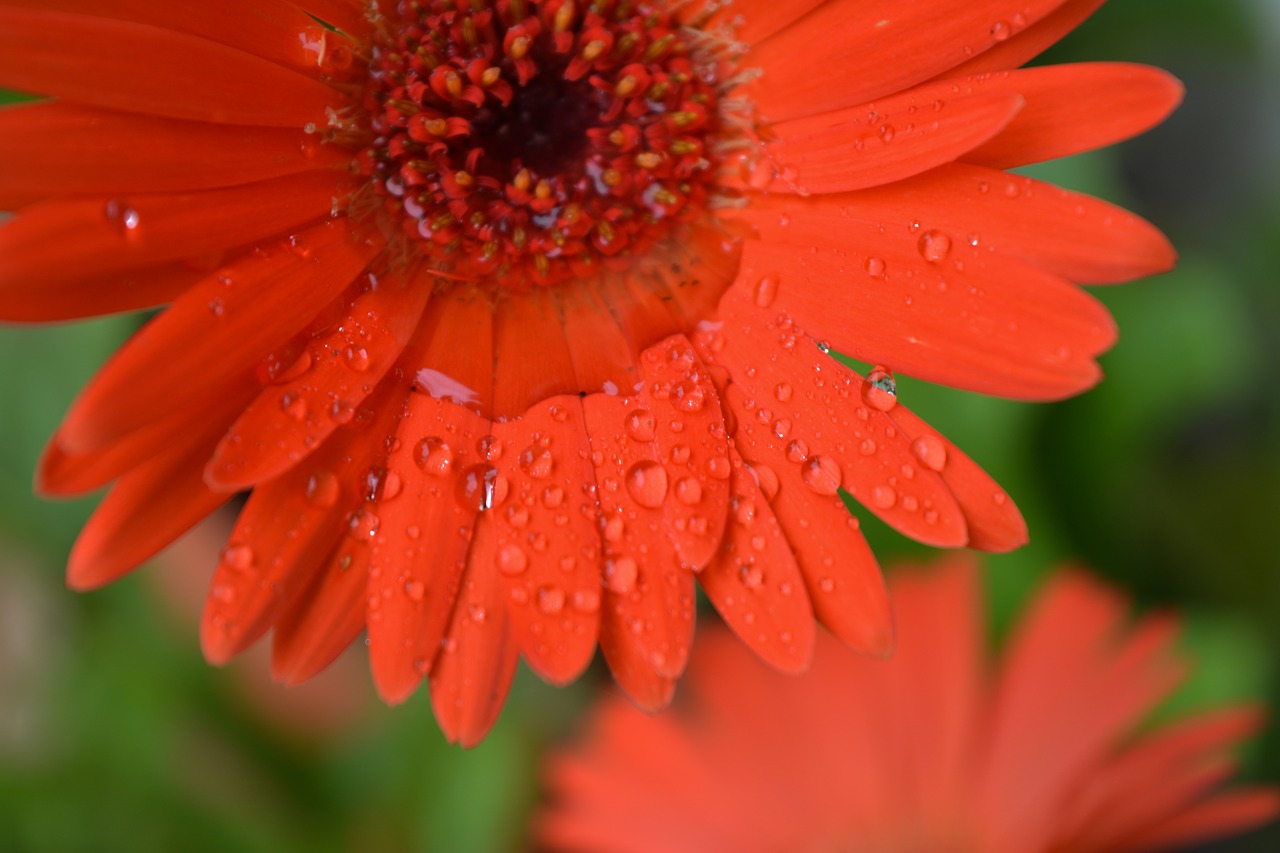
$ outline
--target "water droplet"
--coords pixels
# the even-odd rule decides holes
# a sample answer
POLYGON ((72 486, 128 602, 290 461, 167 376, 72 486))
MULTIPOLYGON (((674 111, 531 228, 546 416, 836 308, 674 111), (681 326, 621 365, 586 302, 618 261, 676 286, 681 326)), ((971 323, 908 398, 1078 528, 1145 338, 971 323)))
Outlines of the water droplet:
POLYGON ((425 596, 425 586, 423 582, 418 580, 410 580, 405 582, 404 589, 407 596, 411 601, 419 602, 423 600, 425 596))
POLYGON ((696 383, 687 380, 683 380, 675 385, 672 391, 672 403, 677 409, 687 412, 695 412, 702 409, 705 397, 702 387, 696 383))
POLYGON ((799 438, 790 442, 786 448, 786 455, 789 461, 796 463, 802 463, 808 458, 809 454, 808 444, 799 438))
POLYGON ((223 315, 225 308, 224 300, 220 297, 214 297, 207 302, 207 307, 211 315, 218 319, 223 315))
POLYGON ((877 278, 883 276, 886 266, 884 260, 878 257, 869 257, 865 264, 865 268, 868 275, 877 278))
POLYGON ((1004 41, 1009 38, 1011 34, 1011 30, 1008 24, 1002 21, 998 21, 992 25, 990 32, 993 39, 998 42, 1004 41))
POLYGON ((499 505, 506 499, 509 487, 506 478, 502 476, 497 468, 486 464, 477 464, 465 468, 458 480, 456 491, 457 498, 464 508, 485 511, 499 505))
POLYGON ((936 264, 944 260, 951 250, 952 241, 949 236, 936 230, 929 230, 922 234, 917 241, 917 247, 920 254, 926 261, 936 264))
POLYGON ((515 504, 508 508, 507 513, 509 523, 515 527, 523 527, 527 525, 530 517, 529 509, 522 504, 515 504))
POLYGON ((897 501, 897 494, 894 488, 882 485, 874 488, 872 494, 872 500, 874 505, 881 509, 888 509, 894 506, 897 501))
POLYGON ((761 464, 752 464, 749 468, 765 498, 771 501, 776 497, 780 489, 780 483, 777 473, 767 465, 761 464))
POLYGON ((792 386, 786 382, 781 382, 776 385, 774 391, 775 398, 780 402, 787 402, 792 398, 793 392, 792 386))
POLYGON ((773 432, 776 437, 780 439, 785 438, 789 433, 793 424, 789 419, 781 418, 774 422, 773 427, 773 432))
POLYGON ((878 134, 881 140, 886 143, 891 142, 896 134, 896 131, 892 124, 883 124, 878 129, 878 134))
POLYGON ((596 590, 580 589, 574 592, 572 599, 573 607, 580 612, 585 613, 592 613, 598 610, 600 605, 600 595, 596 590))
POLYGON ((223 604, 232 604, 236 596, 235 589, 231 584, 219 583, 214 585, 211 591, 211 596, 217 601, 223 604))
POLYGON ((302 396, 295 392, 287 392, 281 395, 280 401, 281 407, 289 416, 298 421, 306 419, 308 415, 308 407, 306 401, 302 396))
POLYGON ((753 564, 744 564, 739 567, 739 578, 743 585, 749 589, 757 589, 763 584, 764 576, 762 569, 758 566, 753 564))
POLYGON ((228 545, 223 548, 220 557, 221 563, 233 571, 242 572, 247 571, 252 568, 255 557, 252 547, 242 544, 237 545, 228 545))
POLYGON ((126 202, 118 199, 113 199, 106 202, 103 209, 104 215, 108 223, 126 239, 131 241, 136 239, 139 233, 140 217, 139 213, 126 202))
POLYGON ((865 403, 872 408, 884 412, 890 411, 896 406, 897 400, 896 382, 891 371, 884 367, 876 366, 868 374, 861 388, 861 396, 865 403))
POLYGON ((315 506, 322 508, 332 507, 336 503, 340 493, 340 485, 338 479, 332 472, 325 470, 317 470, 309 477, 305 491, 305 496, 308 502, 315 506))
POLYGON ((543 504, 548 508, 553 509, 562 505, 565 496, 563 488, 556 486, 548 486, 544 491, 542 496, 543 504))
POLYGON ((860 454, 866 456, 871 456, 875 454, 878 448, 877 444, 873 439, 867 438, 860 442, 859 447, 860 454))
POLYGON ((820 352, 825 354, 829 354, 831 349, 829 343, 824 340, 819 340, 815 343, 820 352))
POLYGON ((286 239, 286 246, 289 252, 297 257, 305 260, 310 258, 312 253, 311 247, 305 238, 299 235, 292 235, 286 239))
POLYGON ((354 409, 346 400, 334 400, 331 404, 329 410, 329 414, 336 423, 341 424, 349 424, 354 417, 354 409))
POLYGON ((666 470, 657 462, 646 460, 632 465, 625 477, 627 491, 636 502, 642 506, 656 508, 661 506, 667 493, 668 484, 666 470))
POLYGON ((490 434, 482 437, 476 441, 476 446, 477 450, 481 457, 487 461, 492 462, 496 462, 503 455, 504 445, 496 436, 490 434))
POLYGON ((756 304, 761 307, 767 307, 771 305, 776 298, 778 286, 778 277, 771 275, 763 277, 757 284, 754 295, 756 304))
POLYGON ((679 480, 676 485, 675 493, 678 500, 687 505, 694 505, 700 502, 702 495, 702 489, 701 485, 697 479, 692 477, 686 477, 679 480))
POLYGON ((678 444, 673 446, 670 453, 671 461, 677 465, 682 465, 687 463, 691 456, 691 450, 685 445, 678 444))
POLYGON ((414 454, 414 459, 417 465, 430 475, 443 476, 451 470, 454 459, 454 453, 451 447, 440 438, 435 436, 429 436, 416 443, 414 454))
POLYGON ((842 474, 838 463, 830 457, 822 455, 817 455, 808 459, 803 465, 801 471, 802 481, 815 493, 823 495, 832 495, 836 494, 840 485, 842 474))
POLYGON ((499 570, 505 574, 514 576, 524 572, 528 565, 527 556, 517 545, 507 544, 500 548, 497 555, 497 562, 499 570))
POLYGON ((605 523, 603 535, 606 540, 612 542, 620 542, 624 538, 625 528, 625 523, 621 517, 616 515, 609 518, 605 523))
POLYGON ((550 615, 561 611, 565 602, 565 592, 556 586, 545 585, 538 588, 538 607, 544 613, 550 615))
POLYGON ((927 434, 916 439, 912 444, 912 451, 924 466, 935 471, 940 471, 946 464, 946 448, 942 440, 937 435, 927 434))
POLYGON ((636 582, 638 574, 638 567, 636 561, 629 557, 623 556, 621 557, 607 559, 605 563, 604 577, 606 586, 613 592, 623 594, 630 592, 636 582))
POLYGON ((348 527, 352 536, 356 538, 372 538, 378 531, 380 524, 380 519, 376 514, 363 510, 356 510, 349 515, 347 519, 348 527))
POLYGON ((394 471, 388 470, 382 478, 382 485, 381 500, 385 502, 394 498, 402 491, 403 486, 403 482, 400 476, 394 471))
POLYGON ((484 605, 473 603, 468 606, 468 613, 471 619, 477 623, 484 623, 487 617, 487 611, 484 605))
POLYGON ((347 348, 345 354, 345 358, 348 365, 351 369, 360 372, 364 372, 369 368, 370 360, 368 353, 364 348, 352 345, 347 348))
POLYGON ((656 427, 654 419, 651 413, 644 409, 636 409, 626 416, 625 429, 629 436, 636 441, 647 442, 652 441, 655 435, 656 427))
POLYGON ((520 468, 530 477, 543 480, 551 474, 554 463, 552 455, 548 449, 537 444, 533 444, 523 450, 520 455, 518 460, 520 468))

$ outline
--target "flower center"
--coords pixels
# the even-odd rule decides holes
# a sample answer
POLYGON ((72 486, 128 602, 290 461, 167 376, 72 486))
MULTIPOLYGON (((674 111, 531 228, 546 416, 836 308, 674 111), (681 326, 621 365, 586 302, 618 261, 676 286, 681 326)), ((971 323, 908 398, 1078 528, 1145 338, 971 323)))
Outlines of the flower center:
POLYGON ((711 39, 678 24, 662 6, 628 0, 596 0, 586 7, 571 0, 430 0, 400 3, 391 20, 384 20, 370 52, 370 80, 364 98, 374 137, 360 155, 360 169, 370 180, 384 226, 407 251, 446 278, 487 282, 515 290, 548 285, 626 263, 622 257, 648 251, 670 236, 673 227, 705 213, 714 185, 715 150, 727 132, 717 104, 723 68, 711 39))

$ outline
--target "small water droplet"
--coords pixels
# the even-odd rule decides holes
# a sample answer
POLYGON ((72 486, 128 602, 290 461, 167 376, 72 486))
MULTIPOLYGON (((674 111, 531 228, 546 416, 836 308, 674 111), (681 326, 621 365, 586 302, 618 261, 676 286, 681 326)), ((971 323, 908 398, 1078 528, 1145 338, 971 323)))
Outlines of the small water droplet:
POLYGON ((878 133, 879 137, 883 142, 887 143, 891 142, 896 134, 896 131, 893 125, 885 123, 878 128, 878 133))
POLYGON ((754 295, 756 304, 761 307, 767 307, 771 305, 776 297, 779 282, 777 276, 769 275, 764 277, 757 283, 754 295))
POLYGON ((351 535, 356 538, 372 538, 378 531, 380 524, 380 519, 376 514, 363 510, 357 510, 348 515, 347 522, 351 535))
POLYGON ((484 623, 487 617, 487 611, 484 605, 473 603, 468 606, 468 613, 471 619, 477 623, 484 623))
POLYGON ((598 610, 600 605, 600 595, 596 590, 580 589, 574 592, 572 599, 573 607, 580 612, 585 613, 592 613, 598 610))
POLYGON ((818 340, 816 343, 817 348, 824 354, 829 354, 831 349, 829 343, 824 340, 818 340))
POLYGON ((423 600, 425 596, 425 585, 422 581, 416 580, 407 580, 404 585, 404 589, 407 596, 411 601, 419 602, 423 600))
POLYGON ((220 297, 214 297, 207 302, 207 307, 211 315, 216 318, 220 318, 224 314, 225 306, 224 300, 220 297))
POLYGON ((549 585, 543 585, 538 590, 538 607, 544 613, 550 615, 560 612, 563 608, 565 601, 565 594, 563 590, 555 586, 549 585))
POLYGON ((917 247, 920 254, 926 261, 936 264, 942 262, 947 256, 951 250, 952 242, 949 236, 937 230, 929 230, 922 234, 917 241, 917 247))
POLYGON ((352 345, 347 348, 345 354, 345 358, 348 365, 351 369, 360 372, 364 372, 369 368, 370 360, 368 353, 364 348, 352 345))
POLYGON ((636 409, 627 415, 625 422, 626 433, 633 439, 641 442, 648 442, 653 440, 656 430, 656 425, 652 414, 644 409, 636 409))
POLYGON ((679 444, 673 446, 670 453, 670 457, 672 462, 677 465, 682 465, 687 463, 691 456, 690 448, 685 445, 679 444))
POLYGON ((842 474, 838 463, 830 457, 822 455, 817 455, 808 459, 802 466, 801 475, 803 482, 815 493, 823 495, 836 495, 841 482, 842 474))
POLYGON ((646 460, 632 465, 625 477, 627 491, 636 502, 642 506, 656 508, 661 506, 665 498, 668 487, 666 470, 657 462, 646 460))
POLYGON ((937 435, 927 434, 916 439, 912 444, 912 451, 924 466, 935 471, 940 471, 946 464, 946 446, 937 435))
POLYGON ((219 583, 214 585, 211 591, 211 596, 217 601, 223 604, 232 604, 236 597, 235 589, 231 584, 219 583))
POLYGON ((508 508, 507 513, 508 520, 511 525, 518 528, 526 526, 530 517, 529 509, 522 504, 515 504, 508 508))
POLYGON ((878 448, 877 444, 873 439, 867 438, 861 441, 859 445, 859 451, 861 455, 867 456, 871 456, 875 454, 878 448))
POLYGON ((542 498, 544 506, 551 509, 555 509, 563 504, 565 494, 563 488, 556 486, 548 486, 543 492, 542 498))
POLYGON ((722 481, 728 479, 732 471, 732 464, 727 457, 717 455, 709 459, 706 465, 707 473, 714 479, 722 481))
POLYGON ((702 489, 701 485, 697 479, 692 477, 686 477, 679 480, 676 485, 675 493, 678 500, 687 505, 695 505, 700 502, 702 495, 702 489))
POLYGON ((888 509, 893 507, 897 501, 897 494, 894 488, 890 486, 881 485, 874 488, 872 494, 872 500, 874 505, 881 509, 888 509))
POLYGON ((107 222, 127 240, 132 241, 138 237, 141 219, 139 213, 126 202, 118 199, 111 199, 104 204, 103 212, 107 222))
POLYGON ((253 567, 255 556, 251 547, 244 544, 228 545, 223 548, 220 557, 221 563, 234 571, 241 572, 247 571, 253 567))
POLYGON ((762 586, 764 579, 764 575, 762 569, 758 566, 754 564, 744 564, 739 567, 739 577, 742 584, 749 589, 757 589, 762 586))
POLYGON ((806 442, 801 439, 796 439, 787 444, 786 451, 786 456, 789 461, 796 463, 802 463, 809 457, 809 450, 806 442))
POLYGON ((884 260, 878 257, 869 257, 865 264, 865 268, 868 275, 877 278, 883 276, 886 266, 884 260))
POLYGON ((548 449, 537 444, 533 444, 523 450, 518 459, 520 468, 529 476, 536 479, 545 479, 550 475, 554 466, 554 461, 552 455, 548 449))
POLYGON ((305 496, 308 502, 315 506, 322 508, 332 507, 337 501, 340 493, 340 485, 338 479, 332 472, 325 470, 317 470, 309 477, 305 491, 305 496))
POLYGON ((513 576, 524 572, 528 564, 527 557, 523 550, 512 544, 507 544, 500 548, 497 555, 498 568, 502 573, 513 576))
POLYGON ((638 567, 636 562, 632 557, 623 556, 621 557, 607 559, 605 563, 604 577, 606 586, 613 592, 623 594, 630 592, 636 582, 638 574, 638 567))
POLYGON ((683 380, 674 386, 671 399, 672 403, 677 409, 687 412, 695 412, 701 410, 704 404, 705 395, 700 385, 687 380, 683 380))
POLYGON ((793 423, 788 419, 784 418, 780 418, 773 423, 773 432, 776 437, 780 439, 785 438, 789 433, 793 423))
POLYGON ((603 535, 606 540, 612 542, 620 542, 624 538, 625 528, 625 523, 621 517, 616 515, 609 518, 604 525, 603 535))
POLYGON ((775 398, 780 402, 787 402, 792 398, 793 392, 793 388, 788 382, 781 382, 776 385, 774 391, 775 398))
POLYGON ((1009 38, 1011 34, 1011 30, 1008 24, 1002 21, 998 21, 992 25, 990 32, 993 39, 998 42, 1004 41, 1009 38))
POLYGON ((465 468, 457 481, 456 494, 457 498, 464 508, 485 511, 499 505, 506 499, 509 486, 506 478, 502 476, 497 468, 486 464, 477 464, 465 468))
POLYGON ((780 489, 780 483, 777 473, 771 468, 764 464, 752 464, 749 468, 765 498, 771 501, 776 497, 780 489))

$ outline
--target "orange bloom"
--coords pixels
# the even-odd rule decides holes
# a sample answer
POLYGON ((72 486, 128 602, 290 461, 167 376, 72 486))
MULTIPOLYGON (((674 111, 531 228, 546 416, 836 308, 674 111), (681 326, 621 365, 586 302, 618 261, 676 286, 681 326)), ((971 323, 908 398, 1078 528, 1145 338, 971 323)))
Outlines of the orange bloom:
POLYGON ((615 695, 599 705, 583 743, 549 762, 546 775, 553 800, 537 818, 536 833, 550 849, 621 853, 867 851, 878 853, 1112 853, 1165 849, 1255 827, 1280 813, 1280 792, 1270 788, 1218 790, 1235 768, 1228 751, 1257 728, 1260 714, 1248 707, 1216 711, 1135 735, 1136 726, 1174 687, 1185 668, 1172 652, 1177 627, 1169 617, 1147 617, 1129 626, 1123 598, 1080 572, 1061 572, 1044 587, 992 671, 982 647, 985 630, 975 564, 957 558, 944 568, 895 575, 893 589, 901 636, 896 656, 887 662, 856 655, 825 634, 820 637, 811 674, 788 679, 760 664, 721 631, 702 638, 686 679, 687 701, 665 716, 649 717, 615 695))
POLYGON ((402 701, 428 676, 438 718, 450 737, 474 744, 497 716, 519 656, 548 681, 569 682, 589 663, 598 640, 619 682, 647 708, 668 702, 693 640, 695 579, 748 644, 781 669, 803 669, 814 646, 815 618, 860 650, 888 653, 894 636, 879 568, 838 494, 842 490, 904 534, 933 545, 1009 550, 1026 539, 1020 514, 982 470, 897 402, 892 370, 975 391, 1028 399, 1060 398, 1092 385, 1115 330, 1106 310, 1073 284, 1114 282, 1170 268, 1174 252, 1152 225, 1109 205, 1001 170, 1122 140, 1159 122, 1180 99, 1180 85, 1160 70, 1109 63, 1012 71, 1083 20, 1101 0, 750 0, 741 3, 530 0, 128 2, 117 0, 0 0, 0 84, 50 98, 0 111, 0 208, 18 211, 0 230, 0 318, 40 322, 169 305, 117 353, 79 397, 42 459, 37 484, 47 494, 75 494, 115 482, 70 554, 69 584, 91 589, 127 573, 238 491, 252 490, 212 583, 200 636, 209 661, 224 662, 272 629, 276 676, 290 684, 312 676, 366 629, 375 680, 387 701, 402 701), (828 355, 831 348, 879 366, 865 380, 828 355))

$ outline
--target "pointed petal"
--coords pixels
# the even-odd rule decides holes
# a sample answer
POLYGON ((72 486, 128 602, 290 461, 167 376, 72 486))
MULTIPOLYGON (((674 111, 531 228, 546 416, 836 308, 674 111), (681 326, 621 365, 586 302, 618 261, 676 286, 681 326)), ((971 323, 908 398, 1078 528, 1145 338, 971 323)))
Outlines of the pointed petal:
POLYGON ((1162 69, 1122 63, 1083 63, 1000 72, 951 82, 962 87, 962 91, 1019 93, 1026 101, 1025 106, 1003 131, 962 158, 969 162, 999 168, 1009 168, 1100 148, 1136 136, 1162 122, 1181 101, 1185 90, 1180 82, 1162 69))
POLYGON ((841 488, 901 533, 931 545, 953 547, 967 543, 964 517, 939 474, 916 455, 889 415, 897 398, 868 383, 820 350, 819 346, 786 319, 757 306, 738 284, 720 302, 724 331, 706 336, 701 345, 729 374, 731 383, 740 389, 745 412, 738 412, 736 443, 745 458, 788 469, 813 496, 835 496, 841 488), (744 421, 751 421, 748 438, 744 421))
POLYGON ((1093 357, 1113 344, 1116 328, 1107 310, 1090 296, 1064 280, 1017 261, 992 254, 956 235, 922 226, 921 230, 883 231, 881 226, 834 217, 798 216, 785 227, 763 223, 760 240, 746 242, 739 283, 750 287, 770 275, 776 280, 775 309, 786 311, 808 334, 857 359, 934 382, 983 393, 1023 399, 1058 399, 1095 385, 1100 373, 1093 357), (797 258, 796 245, 812 246, 818 252, 797 258))
POLYGON ((325 84, 248 53, 201 38, 140 23, 46 10, 0 6, 0 54, 6 58, 0 69, 0 85, 76 103, 169 117, 227 123, 300 128, 309 123, 327 126, 326 111, 344 106, 346 98, 325 84))
POLYGON ((430 669, 447 628, 466 563, 477 512, 482 502, 498 505, 498 488, 505 494, 506 484, 478 454, 475 443, 488 432, 487 421, 462 406, 416 392, 409 396, 386 466, 403 484, 402 496, 380 505, 370 564, 367 622, 371 664, 378 693, 390 704, 405 701, 430 669))
POLYGON ((315 135, 308 136, 300 130, 210 124, 127 114, 49 101, 0 110, 0 161, 9 165, 0 175, 0 208, 15 209, 36 200, 71 195, 113 195, 197 190, 244 184, 312 170, 346 169, 352 153, 334 145, 323 145, 315 135))
POLYGON ((307 246, 305 258, 287 250, 245 260, 232 270, 211 276, 151 322, 120 349, 81 394, 64 421, 64 441, 71 450, 99 447, 117 440, 171 410, 199 403, 208 390, 231 375, 250 370, 256 361, 303 326, 354 279, 374 255, 375 248, 353 241, 341 223, 327 223, 298 232, 294 245, 307 246))
MULTIPOLYGON (((0 317, 7 322, 40 323, 89 318, 155 307, 174 301, 183 293, 209 276, 209 271, 202 267, 195 268, 183 263, 170 263, 152 267, 101 274, 85 274, 35 287, 24 287, 16 281, 0 282, 0 317)), ((0 279, 4 276, 3 267, 0 263, 0 279)))
MULTIPOLYGON (((753 99, 763 117, 775 121, 842 108, 901 91, 938 75, 1012 35, 1008 22, 1003 30, 994 26, 1008 9, 1008 0, 970 0, 964 3, 903 3, 898 0, 829 0, 809 14, 753 47, 748 55, 750 65, 764 70, 759 79, 742 87, 744 95, 753 99)), ((1023 26, 1032 24, 1061 4, 1063 0, 1031 0, 1022 4, 1023 26)))
POLYGON ((724 419, 716 389, 690 342, 682 335, 673 336, 644 351, 640 362, 644 386, 636 401, 644 406, 627 414, 626 428, 632 441, 651 434, 670 492, 662 503, 663 514, 679 561, 695 571, 707 565, 719 549, 724 533, 728 509, 730 469, 724 419))
POLYGON ((816 624, 802 574, 784 534, 753 474, 735 449, 729 454, 733 465, 731 510, 733 518, 719 554, 698 576, 698 582, 722 618, 753 651, 772 666, 787 673, 805 672, 812 659, 816 638, 816 624))
POLYGON ((519 657, 503 601, 503 583, 493 566, 496 556, 496 538, 490 514, 486 513, 477 518, 475 537, 472 542, 471 561, 441 650, 431 671, 430 686, 432 704, 437 721, 448 740, 468 748, 478 745, 496 721, 509 691, 519 657))
POLYGON ((589 436, 603 526, 605 590, 601 623, 612 623, 617 653, 639 666, 646 665, 663 678, 679 678, 687 662, 694 631, 694 589, 692 573, 680 566, 661 508, 669 498, 667 478, 651 443, 632 440, 623 429, 627 415, 635 406, 634 399, 596 394, 583 399, 586 429, 589 436))
MULTIPOLYGON (((492 516, 496 539, 492 563, 484 568, 502 577, 513 637, 530 669, 549 682, 563 685, 577 678, 591 661, 597 642, 601 599, 599 514, 594 470, 586 453, 587 437, 581 403, 575 395, 551 398, 529 410, 522 418, 493 425, 497 446, 504 448, 496 463, 510 484, 510 499, 492 516)), ((472 566, 478 568, 473 551, 472 566)))
POLYGON ((431 289, 395 276, 385 276, 346 307, 341 323, 309 342, 301 357, 305 372, 285 382, 266 386, 235 422, 215 452, 205 473, 210 485, 231 490, 246 488, 280 473, 308 455, 353 414, 398 359, 417 326, 431 289))
POLYGON ((945 77, 954 78, 1018 68, 1060 40, 1095 12, 1106 0, 1065 0, 1058 7, 1038 21, 990 47, 983 52, 946 72, 945 77))
POLYGON ((767 189, 774 192, 788 190, 799 194, 844 192, 892 183, 954 161, 998 135, 1022 108, 1023 100, 1016 92, 946 99, 930 97, 930 93, 913 90, 866 105, 779 123, 772 128, 779 141, 766 146, 766 153, 777 165, 780 174, 767 189))

